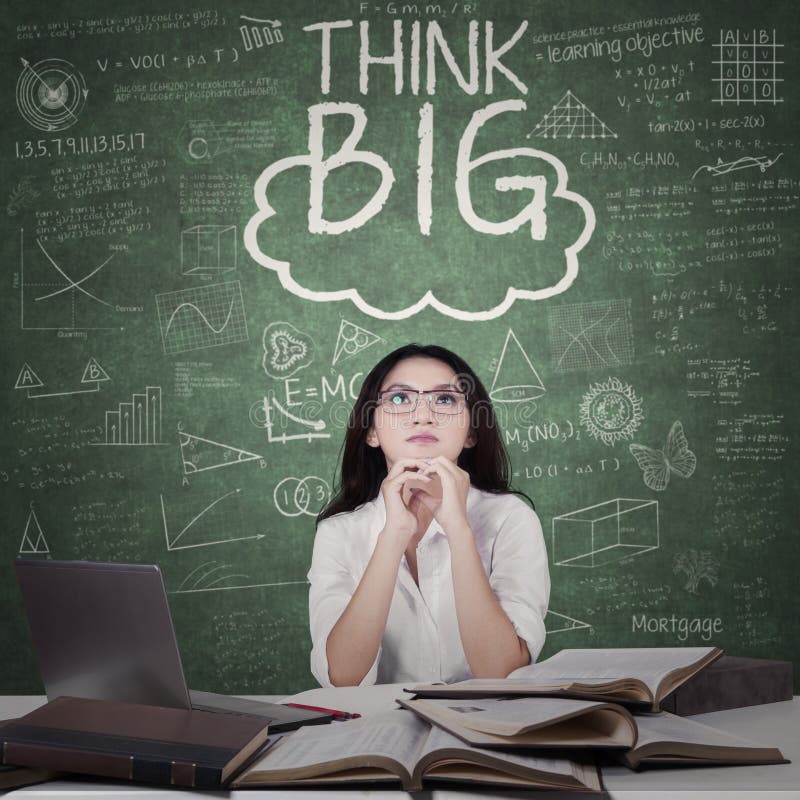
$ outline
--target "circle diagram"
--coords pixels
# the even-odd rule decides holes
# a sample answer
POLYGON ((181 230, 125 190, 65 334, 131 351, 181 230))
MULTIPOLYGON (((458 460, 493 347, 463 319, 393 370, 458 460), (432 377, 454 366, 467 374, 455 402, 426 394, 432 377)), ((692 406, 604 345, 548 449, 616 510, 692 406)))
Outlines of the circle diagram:
POLYGON ((30 125, 41 130, 53 131, 66 129, 75 123, 85 103, 88 90, 82 74, 69 62, 59 59, 47 59, 32 64, 23 58, 23 69, 18 79, 16 89, 16 99, 19 112, 30 125))
POLYGON ((618 441, 631 438, 643 419, 642 401, 635 393, 631 386, 614 377, 610 377, 607 381, 594 384, 583 397, 580 407, 580 422, 585 426, 592 437, 600 440, 607 445, 613 445, 618 441))
POLYGON ((291 476, 285 478, 274 488, 273 497, 277 509, 283 516, 292 517, 303 515, 315 516, 330 496, 330 487, 323 478, 313 475, 309 475, 302 478, 291 476))

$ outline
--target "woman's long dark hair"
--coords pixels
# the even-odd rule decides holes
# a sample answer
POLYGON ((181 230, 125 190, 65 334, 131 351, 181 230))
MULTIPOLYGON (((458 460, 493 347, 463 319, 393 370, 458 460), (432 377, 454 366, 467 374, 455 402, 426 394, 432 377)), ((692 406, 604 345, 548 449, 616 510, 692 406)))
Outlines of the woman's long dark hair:
POLYGON ((476 442, 473 446, 462 450, 457 462, 458 466, 469 473, 471 484, 478 488, 491 493, 514 493, 525 497, 533 508, 533 503, 527 495, 511 488, 511 467, 509 457, 501 438, 495 414, 488 393, 478 377, 466 362, 453 352, 437 345, 422 345, 411 343, 394 350, 377 363, 365 378, 348 421, 346 436, 340 451, 341 463, 340 479, 335 487, 336 493, 318 515, 316 522, 339 513, 351 511, 376 497, 387 474, 387 467, 383 451, 366 443, 367 434, 372 424, 380 388, 386 376, 399 361, 416 356, 436 359, 449 365, 456 374, 456 385, 466 393, 471 429, 476 442))

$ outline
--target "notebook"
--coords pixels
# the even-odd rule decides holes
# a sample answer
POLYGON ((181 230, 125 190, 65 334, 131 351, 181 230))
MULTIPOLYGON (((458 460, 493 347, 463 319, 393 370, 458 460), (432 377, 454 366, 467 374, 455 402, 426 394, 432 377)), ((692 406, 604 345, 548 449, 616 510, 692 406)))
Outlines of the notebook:
POLYGON ((303 725, 330 722, 333 716, 281 704, 247 700, 216 693, 188 690, 162 575, 157 565, 18 559, 14 564, 32 637, 32 641, 48 701, 62 695, 142 704, 248 714, 268 718, 271 733, 292 730, 303 725))

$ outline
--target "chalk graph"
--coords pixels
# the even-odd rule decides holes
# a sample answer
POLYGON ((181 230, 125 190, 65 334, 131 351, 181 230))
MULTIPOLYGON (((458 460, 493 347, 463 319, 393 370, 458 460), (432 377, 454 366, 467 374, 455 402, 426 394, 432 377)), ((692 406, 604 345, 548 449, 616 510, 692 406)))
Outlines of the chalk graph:
POLYGON ((99 295, 95 285, 105 277, 105 270, 114 257, 116 251, 104 252, 100 250, 89 252, 85 247, 78 256, 72 253, 67 262, 59 252, 67 248, 40 238, 35 239, 36 248, 30 246, 26 253, 24 230, 20 228, 20 299, 21 303, 20 326, 22 330, 115 330, 108 322, 110 315, 115 314, 115 306, 99 295))
POLYGON ((234 281, 155 295, 163 344, 165 354, 173 354, 245 341, 249 340, 240 283, 234 281))
POLYGON ((260 540, 265 537, 266 533, 244 533, 245 524, 241 514, 241 500, 242 490, 237 488, 215 498, 201 509, 191 511, 186 507, 180 507, 178 515, 183 519, 189 518, 187 523, 178 531, 169 526, 163 494, 160 498, 165 542, 168 551, 191 549, 238 542, 260 540), (242 535, 236 535, 236 531, 242 531, 242 535))
POLYGON ((721 176, 733 172, 745 169, 758 168, 761 173, 763 173, 774 165, 782 157, 783 153, 779 153, 778 155, 772 158, 765 156, 744 156, 732 161, 724 162, 719 157, 717 163, 712 165, 702 165, 692 174, 692 181, 696 178, 698 174, 704 173, 708 173, 715 177, 721 176))
POLYGON ((264 19, 241 15, 239 19, 243 22, 239 27, 245 51, 249 51, 267 46, 285 41, 281 28, 281 22, 278 20, 264 19))
POLYGON ((619 300, 563 305, 552 308, 549 313, 549 335, 552 363, 557 370, 563 371, 632 364, 634 355, 634 345, 629 300, 619 300))
POLYGON ((308 585, 308 580, 289 580, 266 582, 259 582, 247 573, 238 571, 233 565, 213 560, 202 564, 190 572, 177 589, 170 592, 170 594, 189 594, 202 592, 227 591, 243 589, 280 587, 296 585, 308 585))
POLYGON ((161 386, 146 386, 144 392, 133 394, 129 402, 122 402, 114 409, 105 411, 104 441, 91 443, 95 446, 156 446, 166 444, 161 441, 162 419, 161 386))

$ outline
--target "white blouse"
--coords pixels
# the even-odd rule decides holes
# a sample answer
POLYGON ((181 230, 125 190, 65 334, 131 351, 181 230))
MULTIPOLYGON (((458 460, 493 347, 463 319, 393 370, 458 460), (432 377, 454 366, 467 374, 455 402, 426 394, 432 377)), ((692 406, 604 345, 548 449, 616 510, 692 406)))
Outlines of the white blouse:
MULTIPOLYGON (((414 580, 404 556, 401 562, 388 617, 378 654, 361 685, 402 682, 457 681, 472 677, 460 639, 454 593, 448 540, 436 521, 432 520, 417 549, 419 586, 414 580)), ((536 513, 516 494, 491 494, 470 485, 467 500, 467 519, 474 534, 478 551, 492 589, 519 636, 527 643, 533 663, 541 650, 545 637, 544 619, 548 605, 550 586, 547 556, 541 525, 536 513)), ((327 637, 351 599, 367 566, 386 518, 382 493, 354 510, 323 519, 317 527, 311 566, 308 573, 310 630, 312 639, 311 670, 321 686, 330 687, 326 649, 327 637)))

